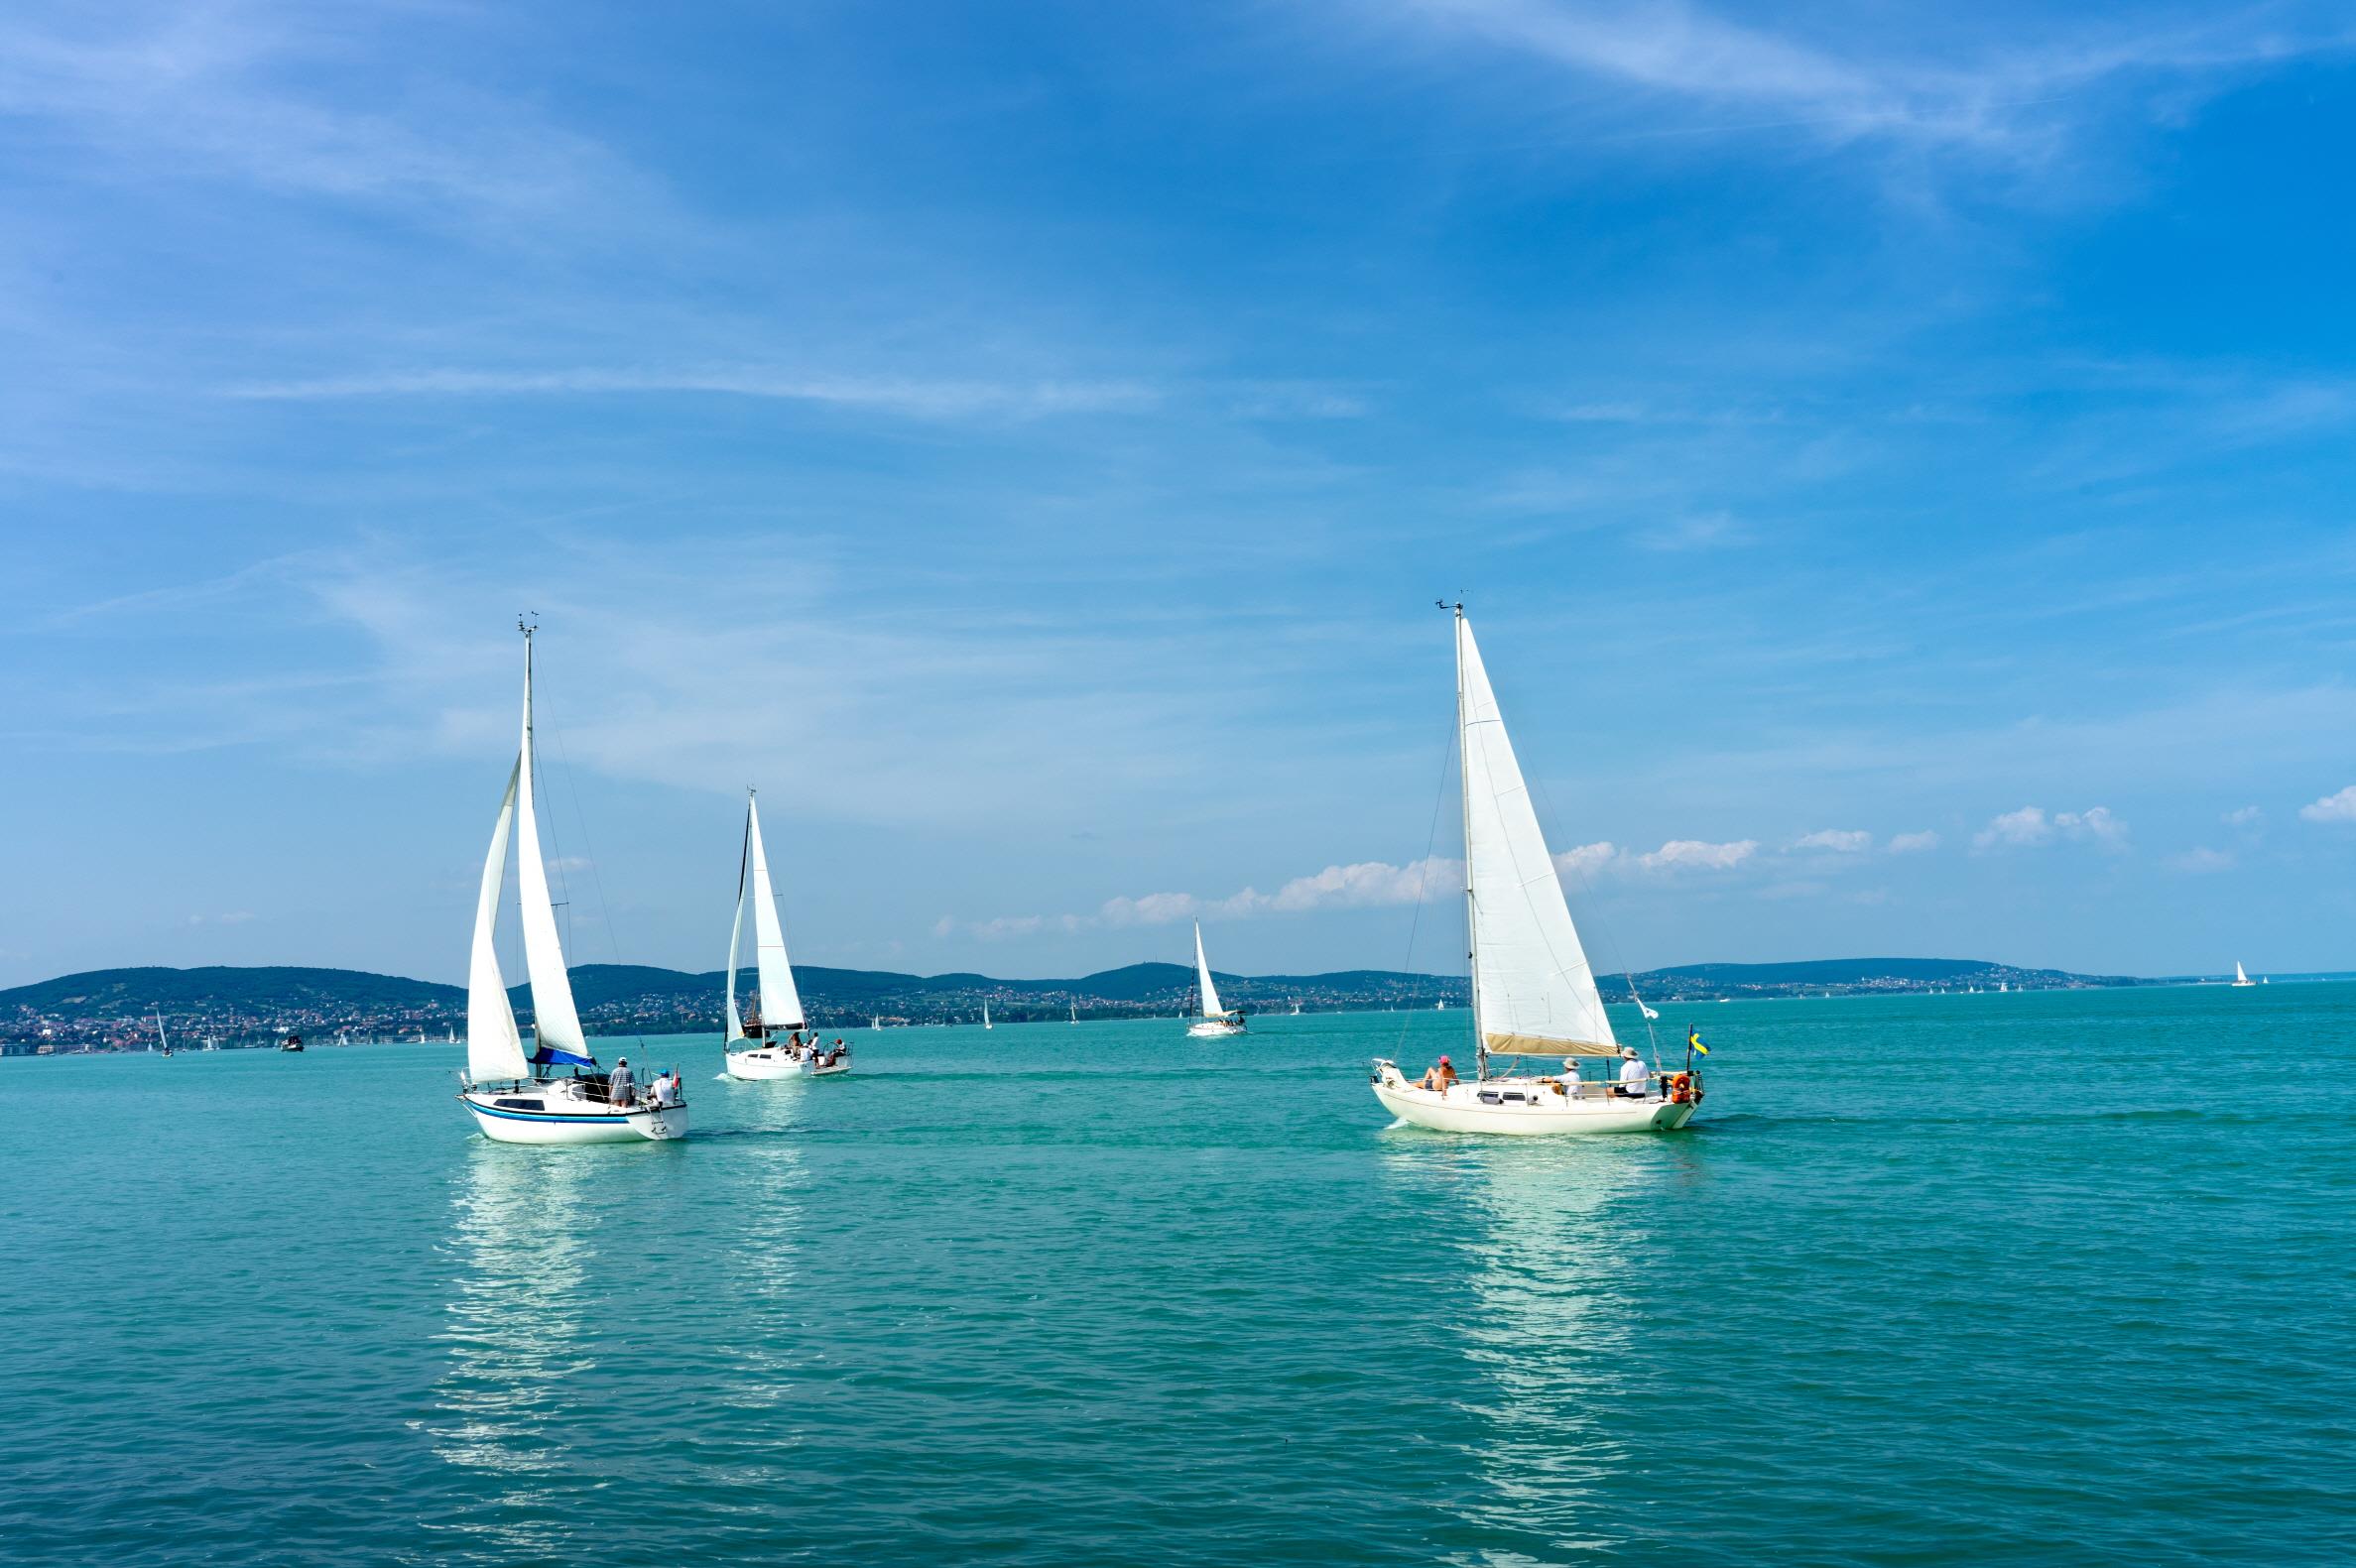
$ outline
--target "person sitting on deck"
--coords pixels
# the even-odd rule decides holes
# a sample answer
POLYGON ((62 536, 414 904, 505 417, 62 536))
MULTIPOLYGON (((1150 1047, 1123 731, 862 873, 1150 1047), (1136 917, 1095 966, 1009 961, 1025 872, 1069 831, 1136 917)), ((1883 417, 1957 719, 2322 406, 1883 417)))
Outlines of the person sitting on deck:
POLYGON ((1443 1093, 1457 1081, 1458 1076, 1448 1056, 1443 1054, 1434 1066, 1428 1069, 1420 1086, 1428 1091, 1443 1093))
POLYGON ((1581 1086, 1579 1062, 1576 1057, 1565 1057, 1562 1063, 1560 1087, 1567 1098, 1578 1098, 1581 1093, 1581 1086))
POLYGON ((609 1078, 607 1086, 609 1104, 627 1107, 633 1103, 636 1089, 635 1077, 625 1057, 619 1057, 609 1078))
POLYGON ((1649 1091, 1650 1069, 1634 1046, 1623 1047, 1623 1057, 1619 1078, 1619 1092, 1622 1097, 1645 1098, 1649 1091))

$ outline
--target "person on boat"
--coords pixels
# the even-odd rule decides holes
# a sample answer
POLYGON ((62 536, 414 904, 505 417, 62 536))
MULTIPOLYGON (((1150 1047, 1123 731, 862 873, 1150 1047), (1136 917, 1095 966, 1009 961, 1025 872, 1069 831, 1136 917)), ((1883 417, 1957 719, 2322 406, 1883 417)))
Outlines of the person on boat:
POLYGON ((1620 1094, 1624 1097, 1645 1098, 1649 1091, 1650 1069, 1634 1046, 1624 1046, 1619 1078, 1620 1094))
POLYGON ((636 1090, 635 1076, 630 1067, 626 1057, 619 1057, 608 1081, 608 1099, 610 1104, 627 1107, 633 1103, 636 1090))
POLYGON ((1457 1081, 1458 1076, 1448 1056, 1443 1054, 1434 1066, 1428 1070, 1422 1083, 1423 1089, 1442 1093, 1457 1081))
POLYGON ((1567 1098, 1578 1098, 1581 1092, 1580 1069, 1578 1059, 1574 1057, 1565 1057, 1562 1063, 1560 1087, 1567 1098))

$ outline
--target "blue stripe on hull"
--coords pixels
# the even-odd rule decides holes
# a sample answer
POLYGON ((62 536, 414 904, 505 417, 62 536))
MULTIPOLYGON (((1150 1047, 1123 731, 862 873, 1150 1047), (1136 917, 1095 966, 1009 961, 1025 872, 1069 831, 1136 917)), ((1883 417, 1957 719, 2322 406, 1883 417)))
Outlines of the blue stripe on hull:
POLYGON ((523 1112, 487 1107, 468 1101, 468 1107, 477 1114, 511 1120, 544 1123, 571 1123, 628 1126, 631 1115, 619 1114, 584 1116, 523 1112))

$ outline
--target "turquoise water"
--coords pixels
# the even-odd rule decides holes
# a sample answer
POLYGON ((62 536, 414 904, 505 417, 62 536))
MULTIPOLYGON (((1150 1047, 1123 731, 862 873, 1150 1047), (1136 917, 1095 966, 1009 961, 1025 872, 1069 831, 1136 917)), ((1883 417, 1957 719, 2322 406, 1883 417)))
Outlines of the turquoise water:
POLYGON ((544 1151, 486 1144, 449 1098, 456 1051, 415 1046, 0 1063, 13 1128, 0 1188, 0 1320, 11 1329, 0 1558, 13 1563, 966 1562, 2323 1563, 2356 1559, 2356 1355, 2349 1201, 2356 1188, 2356 985, 1731 1005, 1666 1010, 1665 1038, 1690 1017, 1717 1045, 1704 1120, 1679 1137, 1490 1142, 1391 1129, 1363 1084, 1370 1053, 1417 1063, 1461 1039, 1462 1014, 1264 1019, 1247 1044, 1185 1042, 1175 1022, 859 1032, 854 1076, 775 1085, 721 1084, 716 1039, 662 1043, 632 1059, 685 1062, 697 1133, 682 1145, 544 1151))

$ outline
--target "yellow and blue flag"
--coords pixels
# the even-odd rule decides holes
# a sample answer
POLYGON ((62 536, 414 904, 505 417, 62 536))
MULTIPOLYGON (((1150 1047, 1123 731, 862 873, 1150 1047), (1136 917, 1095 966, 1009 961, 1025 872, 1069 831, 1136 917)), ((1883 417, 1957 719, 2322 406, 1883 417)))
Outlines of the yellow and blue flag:
POLYGON ((1709 1054, 1709 1048, 1700 1039, 1697 1029, 1689 1027, 1688 1036, 1688 1049, 1703 1055, 1709 1054))

